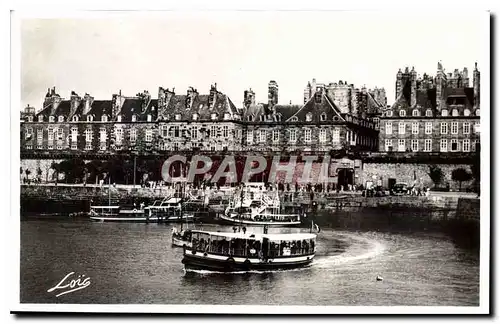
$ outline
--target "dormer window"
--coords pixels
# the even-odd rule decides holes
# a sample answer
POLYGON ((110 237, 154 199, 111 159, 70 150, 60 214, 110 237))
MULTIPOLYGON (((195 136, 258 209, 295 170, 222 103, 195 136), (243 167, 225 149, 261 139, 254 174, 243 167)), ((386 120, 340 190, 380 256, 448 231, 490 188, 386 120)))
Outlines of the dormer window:
POLYGON ((101 120, 103 122, 107 122, 108 121, 107 116, 108 115, 102 115, 101 120))
POLYGON ((475 114, 476 116, 480 116, 480 109, 476 109, 475 114))
POLYGON ((40 115, 38 117, 38 122, 43 122, 43 117, 44 116, 40 115))
POLYGON ((427 109, 426 112, 426 117, 432 117, 433 116, 432 111, 431 109, 427 109))
POLYGON ((253 116, 247 116, 247 121, 252 122, 253 120, 253 116))
POLYGON ((195 113, 195 114, 192 115, 192 119, 194 120, 198 120, 199 116, 199 115, 195 113))
POLYGON ((459 109, 453 109, 452 112, 452 116, 458 116, 459 115, 458 110, 459 109))
POLYGON ((418 109, 414 109, 412 112, 412 116, 415 117, 421 116, 420 115, 420 113, 418 109))
POLYGON ((211 120, 216 120, 217 118, 217 114, 216 113, 212 113, 211 116, 211 120))
POLYGON ((49 122, 54 122, 55 120, 54 116, 49 116, 49 122))
POLYGON ((64 117, 62 116, 58 116, 58 122, 64 122, 64 117))
POLYGON ((87 118, 87 122, 92 122, 93 120, 93 116, 92 115, 88 115, 87 118))
POLYGON ((386 116, 388 117, 392 117, 393 115, 393 114, 392 110, 390 110, 386 112, 386 116))
POLYGON ((147 121, 150 122, 152 121, 152 115, 148 114, 147 117, 147 121))
POLYGON ((339 121, 339 117, 338 116, 334 116, 334 121, 339 121))
POLYGON ((399 111, 399 116, 401 117, 405 117, 406 115, 406 111, 402 109, 399 111))
POLYGON ((261 122, 265 121, 265 116, 263 115, 260 116, 260 120, 261 122))
POLYGON ((326 121, 327 117, 325 113, 322 113, 320 117, 321 121, 326 121))
POLYGON ((199 105, 199 109, 201 109, 205 106, 202 104, 201 104, 199 105))
POLYGON ((448 111, 446 110, 442 110, 441 113, 442 118, 443 117, 447 117, 448 115, 448 111))
POLYGON ((132 122, 136 122, 137 120, 137 116, 136 115, 132 115, 131 120, 132 122))
POLYGON ((72 121, 75 122, 79 121, 78 120, 78 115, 77 117, 76 115, 72 117, 72 121))
POLYGON ((231 118, 230 114, 226 112, 225 114, 224 112, 224 120, 229 120, 231 118))
POLYGON ((322 95, 321 90, 318 90, 315 94, 315 102, 317 103, 321 103, 322 97, 322 95))
POLYGON ((307 114, 306 115, 306 121, 308 122, 312 121, 312 115, 313 114, 309 113, 307 114))
POLYGON ((119 115, 117 117, 117 122, 121 122, 122 121, 122 117, 123 116, 119 115))
POLYGON ((33 122, 33 116, 28 116, 27 119, 28 122, 33 122))
POLYGON ((181 120, 181 114, 175 114, 175 120, 181 120))
POLYGON ((297 122, 298 120, 299 119, 295 116, 291 118, 292 123, 293 122, 297 122))
POLYGON ((277 122, 281 122, 282 118, 281 114, 277 114, 275 117, 275 118, 277 122))
POLYGON ((464 112, 464 116, 470 116, 471 111, 469 109, 465 109, 464 112))

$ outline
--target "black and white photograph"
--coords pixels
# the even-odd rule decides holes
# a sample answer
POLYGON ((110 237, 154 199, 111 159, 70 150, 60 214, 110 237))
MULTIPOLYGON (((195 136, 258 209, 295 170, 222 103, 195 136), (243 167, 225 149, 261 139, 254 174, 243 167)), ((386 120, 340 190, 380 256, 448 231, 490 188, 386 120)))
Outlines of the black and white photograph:
POLYGON ((11 142, 18 154, 12 156, 11 179, 13 238, 15 272, 12 311, 151 313, 326 314, 407 314, 489 314, 490 210, 490 12, 478 10, 456 12, 322 11, 238 10, 102 11, 18 11, 11 12, 12 73, 11 142))

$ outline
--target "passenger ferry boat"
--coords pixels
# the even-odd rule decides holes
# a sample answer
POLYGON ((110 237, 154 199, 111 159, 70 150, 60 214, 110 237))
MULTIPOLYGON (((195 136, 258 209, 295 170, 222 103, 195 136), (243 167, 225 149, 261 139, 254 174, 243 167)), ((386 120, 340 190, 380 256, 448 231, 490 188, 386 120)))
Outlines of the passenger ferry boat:
POLYGON ((228 272, 239 271, 289 269, 308 266, 313 260, 316 249, 316 233, 268 234, 252 234, 239 232, 235 233, 200 231, 194 230, 189 233, 191 246, 185 246, 182 262, 187 270, 204 270, 228 272))
POLYGON ((150 219, 154 219, 165 222, 181 222, 187 220, 193 220, 195 216, 191 213, 181 213, 182 206, 185 202, 182 201, 182 198, 174 197, 168 197, 160 201, 155 201, 152 205, 145 207, 145 212, 150 219))
POLYGON ((257 194, 253 193, 248 194, 242 193, 240 198, 233 201, 226 209, 224 214, 219 215, 219 219, 226 223, 235 224, 261 226, 297 226, 301 224, 301 220, 300 213, 296 212, 288 213, 283 213, 282 207, 278 195, 277 190, 274 198, 269 197, 266 193, 262 192, 257 194))
POLYGON ((109 221, 118 222, 139 222, 154 221, 153 219, 149 219, 144 213, 144 209, 123 209, 119 206, 90 206, 90 210, 89 215, 91 220, 105 222, 111 222, 109 221))

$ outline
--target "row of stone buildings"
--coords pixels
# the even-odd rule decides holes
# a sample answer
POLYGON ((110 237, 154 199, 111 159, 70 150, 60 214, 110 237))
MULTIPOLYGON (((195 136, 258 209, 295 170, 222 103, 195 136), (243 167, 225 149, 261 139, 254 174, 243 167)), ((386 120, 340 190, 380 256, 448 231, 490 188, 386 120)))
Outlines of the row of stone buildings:
POLYGON ((357 87, 344 81, 326 84, 318 83, 314 79, 304 88, 304 103, 299 105, 284 105, 279 103, 279 89, 276 81, 268 82, 268 103, 257 103, 252 89, 244 91, 242 107, 237 107, 229 97, 212 85, 207 94, 200 94, 197 89, 189 88, 184 95, 160 86, 157 98, 153 99, 147 90, 130 97, 118 93, 113 95, 111 100, 97 100, 88 93, 81 97, 73 91, 69 99, 62 98, 54 88, 49 89, 39 110, 29 106, 21 114, 21 153, 26 156, 65 154, 101 155, 132 152, 139 155, 162 154, 162 152, 195 151, 221 152, 225 151, 302 152, 358 151, 405 152, 473 152, 479 144, 479 72, 476 67, 473 72, 473 87, 469 87, 468 69, 447 75, 439 62, 436 77, 418 77, 415 69, 398 72, 396 78, 396 101, 388 107, 384 88, 367 89, 357 87))

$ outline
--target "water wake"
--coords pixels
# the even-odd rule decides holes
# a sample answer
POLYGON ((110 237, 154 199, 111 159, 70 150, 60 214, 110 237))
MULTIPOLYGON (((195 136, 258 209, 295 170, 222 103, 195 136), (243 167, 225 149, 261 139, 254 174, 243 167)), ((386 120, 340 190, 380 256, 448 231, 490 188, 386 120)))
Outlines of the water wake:
POLYGON ((378 256, 384 252, 387 248, 385 244, 379 241, 366 237, 354 234, 337 234, 339 235, 349 242, 349 248, 347 248, 345 252, 334 256, 330 256, 323 258, 316 258, 311 264, 316 268, 328 268, 334 265, 356 262, 373 258, 378 256))

